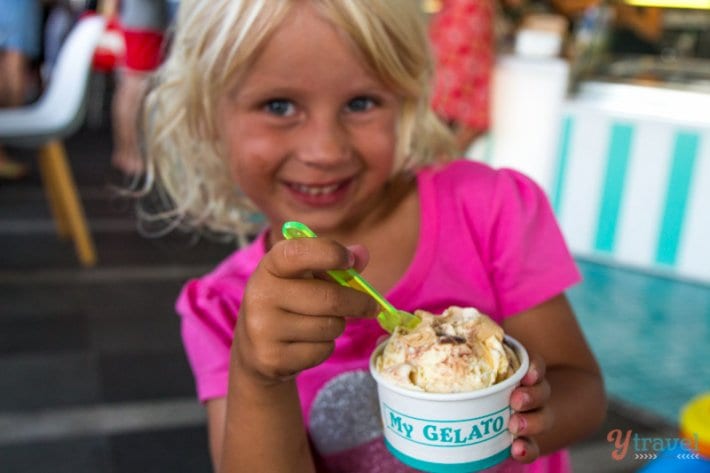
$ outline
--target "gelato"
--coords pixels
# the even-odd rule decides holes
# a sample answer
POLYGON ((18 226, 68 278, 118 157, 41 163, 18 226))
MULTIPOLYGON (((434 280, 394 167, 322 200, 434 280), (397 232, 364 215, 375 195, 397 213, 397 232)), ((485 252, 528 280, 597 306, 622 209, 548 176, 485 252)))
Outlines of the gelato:
POLYGON ((398 327, 388 341, 381 355, 376 361, 376 368, 383 378, 408 389, 436 393, 450 393, 470 391, 488 387, 509 377, 518 369, 520 363, 513 349, 505 343, 503 329, 491 319, 473 308, 463 308, 451 306, 439 316, 420 310, 415 313, 423 320, 414 330, 398 327))

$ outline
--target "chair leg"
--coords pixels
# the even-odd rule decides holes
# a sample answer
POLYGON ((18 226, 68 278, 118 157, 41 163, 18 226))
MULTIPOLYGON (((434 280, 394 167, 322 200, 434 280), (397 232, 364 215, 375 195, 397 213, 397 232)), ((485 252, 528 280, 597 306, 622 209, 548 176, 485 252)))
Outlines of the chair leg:
POLYGON ((68 239, 71 235, 68 219, 57 188, 57 184, 51 164, 51 158, 42 156, 44 155, 40 150, 39 168, 47 198, 53 218, 58 236, 62 239, 68 239))
POLYGON ((55 204, 49 204, 57 207, 55 214, 62 220, 57 222, 58 228, 67 228, 74 242, 78 258, 81 264, 87 268, 96 264, 97 256, 93 240, 89 232, 84 212, 68 162, 63 144, 58 141, 51 141, 42 147, 40 151, 40 166, 42 170, 50 199, 56 198, 55 204))

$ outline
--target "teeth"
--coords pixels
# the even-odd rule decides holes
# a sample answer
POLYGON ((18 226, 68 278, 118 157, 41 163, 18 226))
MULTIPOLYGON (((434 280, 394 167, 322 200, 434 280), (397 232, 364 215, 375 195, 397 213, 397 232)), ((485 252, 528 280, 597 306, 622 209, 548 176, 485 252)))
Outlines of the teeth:
POLYGON ((292 186, 292 187, 299 192, 313 196, 322 195, 334 192, 338 188, 338 184, 334 184, 325 186, 311 186, 300 184, 296 184, 292 186))

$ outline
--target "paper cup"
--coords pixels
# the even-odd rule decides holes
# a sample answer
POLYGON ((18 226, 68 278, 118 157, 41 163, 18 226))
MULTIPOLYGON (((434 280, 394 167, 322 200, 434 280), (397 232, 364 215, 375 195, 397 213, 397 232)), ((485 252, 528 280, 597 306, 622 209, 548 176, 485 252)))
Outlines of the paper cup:
POLYGON ((513 438, 507 427, 511 413, 510 396, 528 369, 529 359, 523 345, 507 335, 504 340, 515 350, 520 360, 521 366, 511 377, 490 387, 473 391, 449 394, 414 391, 397 385, 382 377, 375 367, 375 362, 387 342, 381 343, 374 351, 370 359, 370 370, 377 383, 380 408, 383 425, 385 443, 390 452, 404 464, 423 471, 433 473, 466 473, 479 471, 493 466, 509 458, 513 438))

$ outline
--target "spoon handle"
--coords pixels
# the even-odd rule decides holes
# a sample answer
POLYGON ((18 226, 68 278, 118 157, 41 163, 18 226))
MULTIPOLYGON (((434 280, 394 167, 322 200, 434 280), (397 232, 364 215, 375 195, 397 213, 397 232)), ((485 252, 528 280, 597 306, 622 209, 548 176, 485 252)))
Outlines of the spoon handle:
MULTIPOLYGON (((403 325, 412 328, 420 322, 419 318, 412 314, 397 309, 391 304, 360 275, 356 270, 350 268, 343 270, 338 269, 327 271, 327 274, 333 279, 340 284, 366 293, 373 297, 384 310, 377 317, 380 324, 385 330, 391 333, 397 325, 403 325)), ((282 228, 282 233, 286 239, 303 238, 314 238, 318 236, 307 226, 299 222, 290 221, 285 223, 282 228)))

